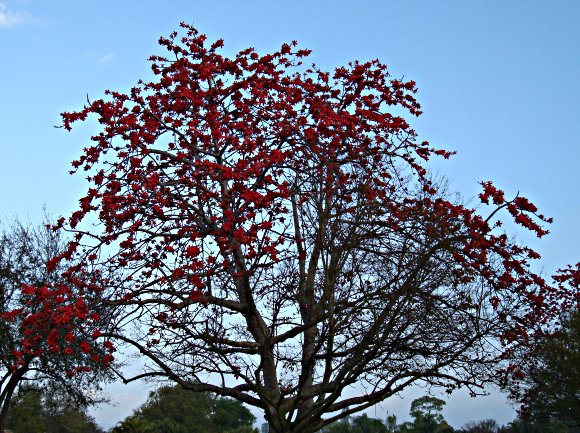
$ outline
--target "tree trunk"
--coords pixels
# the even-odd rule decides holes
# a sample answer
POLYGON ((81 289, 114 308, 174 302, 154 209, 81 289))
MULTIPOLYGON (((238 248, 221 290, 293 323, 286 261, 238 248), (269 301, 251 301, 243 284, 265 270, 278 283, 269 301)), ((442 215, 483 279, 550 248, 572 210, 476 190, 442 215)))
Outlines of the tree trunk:
POLYGON ((4 433, 5 425, 6 420, 11 399, 16 388, 21 379, 28 370, 27 367, 22 367, 14 373, 7 384, 5 388, 0 395, 0 433, 4 433))

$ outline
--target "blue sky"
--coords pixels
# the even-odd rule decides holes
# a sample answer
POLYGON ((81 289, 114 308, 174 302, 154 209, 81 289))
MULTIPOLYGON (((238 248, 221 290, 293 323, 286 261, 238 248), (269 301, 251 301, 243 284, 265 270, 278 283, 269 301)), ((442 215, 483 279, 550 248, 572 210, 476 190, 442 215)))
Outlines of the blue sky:
MULTIPOLYGON (((87 96, 99 99, 105 89, 125 90, 150 74, 147 56, 160 52, 156 39, 177 29, 179 21, 191 22, 212 39, 224 38, 229 54, 251 45, 262 52, 274 50, 283 42, 297 39, 301 46, 314 50, 311 59, 324 68, 332 68, 353 60, 379 59, 390 66, 392 74, 416 80, 425 114, 412 122, 422 139, 459 152, 452 160, 434 164, 434 168, 449 176, 452 188, 469 198, 478 194, 478 181, 491 180, 511 194, 519 192, 533 199, 544 213, 555 218, 550 235, 540 241, 519 233, 543 254, 542 266, 548 274, 564 264, 578 261, 580 160, 580 2, 576 0, 399 1, 262 1, 175 1, 159 2, 98 0, 0 0, 0 218, 17 216, 35 222, 41 219, 43 203, 52 215, 71 213, 83 191, 83 179, 69 176, 70 161, 79 155, 95 125, 83 125, 71 133, 52 127, 60 122, 59 112, 81 108, 87 96)), ((461 395, 451 398, 444 415, 456 427, 471 419, 494 418, 507 423, 514 415, 499 396, 473 400, 461 395)), ((107 427, 129 413, 131 408, 147 395, 138 386, 128 389, 118 386, 111 388, 111 395, 126 402, 96 411, 97 418, 107 427)), ((409 398, 383 403, 375 412, 380 417, 388 410, 404 417, 411 403, 409 398)))

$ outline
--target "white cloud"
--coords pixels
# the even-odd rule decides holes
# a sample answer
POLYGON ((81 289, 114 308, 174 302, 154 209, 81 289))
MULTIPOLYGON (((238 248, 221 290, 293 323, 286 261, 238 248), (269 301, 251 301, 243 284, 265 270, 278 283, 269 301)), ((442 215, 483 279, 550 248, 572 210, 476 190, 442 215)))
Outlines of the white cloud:
POLYGON ((96 63, 103 64, 110 63, 114 58, 115 57, 115 53, 111 52, 103 54, 97 53, 96 53, 92 51, 88 52, 85 52, 82 56, 83 59, 86 59, 96 63))
POLYGON ((97 62, 100 63, 107 63, 111 61, 114 57, 114 53, 109 53, 107 54, 106 54, 97 58, 97 62))
POLYGON ((30 14, 26 11, 13 11, 9 10, 5 4, 0 2, 0 28, 7 28, 15 26, 29 22, 31 18, 30 14))

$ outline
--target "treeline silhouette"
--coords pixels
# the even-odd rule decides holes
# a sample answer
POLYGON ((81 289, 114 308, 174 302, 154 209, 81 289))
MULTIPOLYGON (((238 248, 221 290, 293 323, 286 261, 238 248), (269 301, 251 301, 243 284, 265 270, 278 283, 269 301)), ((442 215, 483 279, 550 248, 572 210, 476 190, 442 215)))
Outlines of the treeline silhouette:
POLYGON ((385 420, 370 417, 366 414, 353 417, 347 417, 342 420, 331 425, 322 430, 323 433, 575 433, 580 432, 578 427, 555 421, 535 421, 531 419, 518 418, 506 425, 501 426, 493 419, 487 419, 467 422, 463 427, 457 429, 450 426, 441 413, 445 404, 443 400, 430 396, 425 396, 412 401, 410 413, 413 421, 398 423, 395 415, 387 416, 385 420))

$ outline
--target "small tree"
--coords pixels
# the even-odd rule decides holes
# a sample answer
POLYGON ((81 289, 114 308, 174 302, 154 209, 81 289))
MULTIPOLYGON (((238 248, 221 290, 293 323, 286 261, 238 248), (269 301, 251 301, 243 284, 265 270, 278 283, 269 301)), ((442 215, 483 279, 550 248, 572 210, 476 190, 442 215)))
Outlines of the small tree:
POLYGON ((324 428, 322 433, 387 433, 390 431, 381 420, 375 418, 371 418, 366 414, 364 413, 358 416, 343 418, 338 422, 324 428))
POLYGON ((9 229, 2 230, 0 236, 0 433, 3 429, 13 395, 20 383, 33 381, 70 394, 79 404, 86 405, 98 401, 86 390, 98 388, 99 381, 107 377, 100 361, 101 351, 86 334, 88 326, 103 324, 103 320, 97 312, 102 308, 95 305, 92 314, 88 312, 87 303, 92 295, 84 299, 75 299, 68 295, 70 287, 64 284, 59 272, 64 268, 47 271, 46 262, 66 249, 66 243, 58 233, 45 226, 31 227, 15 221, 9 229))
POLYGON ((396 433, 398 432, 398 428, 397 419, 396 415, 387 415, 385 422, 385 425, 387 428, 388 433, 396 433))
MULTIPOLYGON (((524 347, 519 354, 520 360, 518 371, 521 378, 512 388, 512 398, 522 403, 521 413, 524 419, 547 425, 557 421, 580 429, 580 310, 577 304, 573 310, 562 313, 559 326, 554 329, 538 328, 528 346, 524 347)), ((580 302, 580 263, 575 268, 571 267, 562 270, 557 277, 559 284, 568 285, 576 295, 577 302, 580 302)))
POLYGON ((445 401, 431 396, 425 396, 414 400, 411 404, 410 415, 414 418, 413 422, 404 423, 398 430, 402 433, 452 433, 453 429, 448 425, 441 413, 445 405, 445 401))
POLYGON ((353 417, 352 424, 353 427, 352 432, 355 433, 387 433, 387 429, 380 419, 372 418, 368 417, 368 415, 364 413, 358 416, 353 417))
POLYGON ((465 424, 459 433, 501 433, 500 427, 494 419, 484 419, 486 420, 475 421, 471 421, 465 424))
POLYGON ((246 432, 253 433, 252 425, 255 419, 251 412, 239 402, 228 398, 218 397, 205 393, 196 394, 175 386, 164 386, 150 393, 149 399, 121 424, 127 426, 132 424, 141 425, 137 430, 143 430, 145 425, 152 432, 162 431, 168 433, 241 433, 246 432))
POLYGON ((522 195, 509 199, 490 182, 483 182, 482 202, 493 206, 486 215, 455 200, 430 178, 423 162, 436 154, 448 158, 451 154, 419 140, 403 113, 420 114, 414 82, 391 78, 381 62, 353 62, 332 72, 297 67, 310 52, 285 43, 277 53, 261 55, 249 48, 230 58, 221 54, 222 40, 210 44, 193 28, 184 24, 186 36, 159 39, 170 54, 152 57, 155 80, 140 83, 128 93, 107 92, 107 99, 90 102, 82 111, 63 114, 64 128, 95 114, 102 128, 73 167, 89 172, 90 187, 78 210, 57 225, 76 234, 68 254, 87 264, 100 264, 123 276, 115 290, 106 291, 107 303, 123 310, 123 319, 136 325, 106 336, 139 351, 150 363, 145 373, 124 380, 163 375, 187 389, 230 397, 262 409, 273 433, 310 433, 379 402, 418 382, 452 389, 466 385, 474 393, 488 382, 498 382, 498 370, 510 368, 505 349, 521 344, 534 323, 548 323, 569 294, 531 272, 528 263, 539 256, 530 248, 513 242, 497 228, 504 209, 519 224, 541 236, 548 232, 540 225, 548 220, 522 195), (355 385, 364 390, 355 395, 346 391, 355 385))
POLYGON ((410 414, 416 421, 431 420, 438 424, 442 423, 444 419, 441 413, 445 405, 445 401, 431 396, 424 396, 414 400, 411 404, 410 414))
POLYGON ((518 418, 507 425, 509 426, 501 428, 499 433, 576 433, 575 431, 571 430, 564 424, 560 422, 537 422, 527 419, 518 418))
POLYGON ((156 433, 157 431, 150 422, 133 418, 128 418, 118 423, 115 427, 111 429, 110 433, 156 433))
POLYGON ((11 407, 7 419, 7 427, 15 433, 103 433, 102 429, 98 426, 92 417, 86 413, 84 406, 78 404, 76 400, 71 398, 69 394, 64 394, 61 389, 55 389, 48 387, 39 388, 37 383, 32 386, 28 384, 21 386, 11 403, 11 407))

